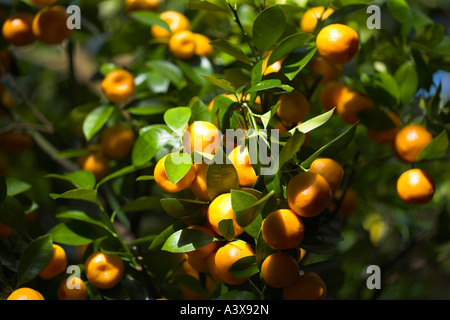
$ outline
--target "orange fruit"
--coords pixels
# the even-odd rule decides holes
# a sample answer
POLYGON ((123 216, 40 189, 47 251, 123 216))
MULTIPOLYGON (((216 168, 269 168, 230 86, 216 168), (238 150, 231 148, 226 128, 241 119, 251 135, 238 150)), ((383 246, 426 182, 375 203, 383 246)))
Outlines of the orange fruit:
POLYGON ((319 174, 312 172, 303 172, 291 178, 288 184, 286 192, 287 196, 287 201, 290 209, 300 216, 303 217, 313 217, 318 215, 322 210, 326 208, 330 201, 332 196, 330 187, 327 181, 319 174))
POLYGON ((323 86, 320 92, 319 97, 321 103, 326 110, 330 110, 336 107, 340 100, 342 95, 345 94, 348 89, 345 84, 335 80, 331 80, 323 84, 323 86))
POLYGON ((208 271, 213 278, 215 280, 219 283, 224 283, 224 281, 220 278, 217 267, 215 264, 215 258, 217 251, 218 250, 214 250, 206 259, 207 267, 208 267, 208 271))
POLYGON ((283 288, 282 299, 285 300, 321 300, 325 298, 327 292, 326 287, 323 281, 320 276, 313 272, 306 272, 302 275, 299 275, 294 283, 288 286, 283 288))
POLYGON ((342 178, 344 174, 344 171, 341 165, 337 161, 330 158, 317 158, 312 162, 308 171, 319 174, 327 181, 330 187, 332 194, 336 192, 341 182, 342 178))
POLYGON ((73 30, 67 27, 67 21, 69 17, 65 9, 61 6, 46 6, 39 11, 35 16, 32 25, 32 30, 35 37, 41 41, 46 44, 52 45, 61 43, 72 36, 73 30))
POLYGON ((336 65, 326 60, 321 57, 317 57, 312 59, 309 65, 313 71, 317 74, 322 76, 320 82, 323 83, 336 79, 339 73, 341 72, 342 68, 340 65, 336 65))
POLYGON ((336 110, 341 119, 348 124, 355 124, 358 120, 358 113, 367 108, 374 108, 374 102, 367 96, 363 94, 356 91, 344 90, 341 95, 339 101, 338 101, 336 110))
POLYGON ((135 88, 135 84, 134 77, 129 71, 122 69, 118 69, 110 72, 104 78, 101 83, 101 90, 110 101, 114 103, 120 103, 124 102, 128 99, 134 94, 135 88))
MULTIPOLYGON (((214 241, 204 246, 193 251, 186 252, 187 255, 191 257, 205 258, 206 259, 209 254, 210 254, 217 249, 217 242, 214 241)), ((205 226, 197 225, 191 225, 187 228, 189 229, 193 229, 201 231, 208 234, 213 237, 217 237, 214 231, 210 228, 205 226)))
POLYGON ((7 225, 2 222, 0 222, 0 239, 4 239, 9 237, 14 231, 14 229, 7 225))
POLYGON ((31 148, 33 144, 33 139, 28 133, 20 131, 9 131, 0 135, 0 148, 13 155, 18 155, 27 149, 31 148))
POLYGON ((211 42, 210 38, 202 34, 198 33, 193 33, 194 40, 195 44, 195 54, 199 56, 207 56, 211 55, 214 51, 214 47, 209 43, 211 42))
POLYGON ((238 174, 239 184, 242 187, 252 187, 256 181, 258 177, 255 172, 250 161, 250 157, 247 146, 242 150, 241 146, 238 146, 232 150, 228 156, 228 158, 233 164, 238 174))
POLYGON ((89 256, 85 262, 85 268, 86 276, 89 282, 94 286, 100 289, 109 289, 115 287, 121 280, 124 274, 124 264, 122 260, 119 255, 113 254, 109 254, 101 252, 94 252, 89 256))
POLYGON ((157 184, 165 191, 171 193, 175 193, 186 189, 190 187, 195 178, 195 169, 193 164, 187 174, 176 183, 175 184, 170 181, 165 171, 164 162, 166 158, 170 154, 166 155, 158 161, 154 169, 154 179, 157 184))
POLYGON ((190 30, 190 23, 187 17, 180 13, 175 11, 170 10, 160 13, 159 17, 167 23, 171 31, 170 32, 160 26, 154 25, 151 28, 151 33, 154 38, 163 38, 170 39, 171 35, 179 31, 186 30, 190 30))
POLYGON ((309 103, 306 97, 302 93, 296 92, 298 93, 285 94, 281 95, 278 100, 279 105, 277 110, 277 114, 280 119, 281 120, 289 124, 297 123, 304 120, 308 114, 310 109, 309 103))
POLYGON ((206 181, 206 173, 208 168, 208 164, 204 162, 201 163, 195 164, 194 163, 195 173, 195 177, 190 187, 190 188, 193 193, 199 200, 206 201, 211 201, 210 197, 208 193, 206 181))
POLYGON ((342 24, 331 24, 321 29, 316 38, 316 44, 319 55, 329 62, 336 64, 345 64, 351 61, 357 53, 359 44, 359 37, 356 31, 350 27, 342 24))
POLYGON ((87 300, 88 296, 87 287, 82 279, 75 277, 71 277, 73 278, 63 279, 57 287, 57 296, 58 300, 87 300))
POLYGON ((125 3, 125 10, 128 12, 144 10, 149 11, 157 11, 159 8, 161 4, 161 0, 126 0, 125 3))
POLYGON ((261 226, 262 237, 269 247, 275 250, 281 250, 297 248, 303 239, 305 230, 304 229, 304 225, 300 217, 291 210, 287 209, 279 209, 268 214, 264 219, 261 226))
MULTIPOLYGON (((357 209, 358 203, 358 198, 359 198, 357 193, 352 187, 346 189, 345 194, 343 190, 339 189, 335 194, 335 200, 340 202, 339 208, 338 212, 342 217, 347 218, 357 209)), ((329 208, 332 211, 336 210, 337 205, 333 202, 331 202, 329 208)))
POLYGON ((31 3, 38 6, 47 6, 52 5, 58 1, 56 0, 30 0, 31 3))
POLYGON ((76 161, 80 169, 92 172, 98 181, 107 175, 109 170, 109 160, 103 155, 99 152, 91 152, 91 153, 78 156, 76 161))
POLYGON ((248 278, 238 278, 232 275, 229 271, 230 267, 237 261, 245 257, 254 255, 254 249, 247 243, 241 240, 236 240, 231 242, 226 243, 225 245, 218 249, 214 256, 213 266, 215 266, 219 279, 228 284, 235 285, 242 284, 246 282, 248 278))
POLYGON ((196 50, 196 43, 194 35, 191 31, 187 30, 181 30, 173 33, 169 40, 169 49, 172 54, 176 57, 182 59, 186 59, 184 60, 190 59, 195 56, 196 50))
POLYGON ((387 111, 386 113, 390 118, 395 125, 395 127, 391 129, 385 130, 379 130, 371 129, 367 128, 367 133, 369 138, 373 141, 378 144, 387 144, 391 145, 394 143, 395 139, 396 136, 401 127, 401 122, 399 118, 395 113, 391 111, 387 111))
POLYGON ((427 171, 420 169, 414 168, 406 171, 401 174, 397 181, 397 191, 398 195, 403 202, 410 204, 421 204, 429 202, 432 199, 435 192, 435 183, 433 178, 427 171))
POLYGON ((197 271, 199 272, 208 273, 209 271, 207 260, 208 256, 206 257, 194 256, 190 255, 186 255, 186 260, 189 265, 197 271))
POLYGON ((301 30, 308 33, 312 33, 314 30, 320 18, 321 22, 330 16, 335 11, 331 8, 324 9, 326 8, 322 6, 319 6, 308 9, 304 14, 300 22, 300 26, 301 30))
POLYGON ((25 287, 18 289, 14 291, 8 296, 7 300, 45 300, 42 294, 39 292, 31 288, 25 287))
POLYGON ((265 258, 261 266, 261 275, 264 281, 270 286, 276 288, 282 288, 292 284, 297 278, 299 274, 299 267, 297 262, 292 256, 287 253, 283 252, 277 252, 272 254, 265 258))
POLYGON ((409 124, 402 128, 397 134, 395 138, 394 145, 395 151, 398 157, 402 160, 406 162, 415 162, 417 158, 423 149, 433 140, 433 136, 427 129, 427 128, 419 124, 409 124))
POLYGON ((49 261, 43 270, 39 274, 40 277, 44 279, 51 279, 55 277, 66 270, 68 263, 67 256, 65 251, 60 245, 53 244, 53 249, 51 257, 49 261))
POLYGON ((2 28, 2 33, 5 40, 12 44, 16 46, 26 46, 31 44, 35 41, 35 37, 32 30, 32 26, 34 18, 32 14, 24 12, 20 12, 10 15, 4 22, 2 28))
POLYGON ((219 235, 223 236, 219 229, 219 224, 222 220, 231 219, 233 222, 235 236, 242 234, 244 230, 237 222, 234 212, 232 208, 231 199, 231 193, 225 193, 216 197, 210 204, 208 208, 207 215, 208 222, 210 227, 219 235))
POLYGON ((183 136, 183 142, 185 150, 190 153, 195 151, 201 153, 215 154, 215 153, 222 143, 222 139, 221 134, 217 127, 213 123, 205 121, 194 121, 188 128, 185 132, 183 136))
POLYGON ((133 147, 134 143, 134 135, 132 130, 123 127, 119 125, 114 125, 114 126, 106 128, 102 131, 100 138, 100 142, 102 149, 103 154, 110 158, 115 159, 122 159, 126 157, 131 151, 133 147))

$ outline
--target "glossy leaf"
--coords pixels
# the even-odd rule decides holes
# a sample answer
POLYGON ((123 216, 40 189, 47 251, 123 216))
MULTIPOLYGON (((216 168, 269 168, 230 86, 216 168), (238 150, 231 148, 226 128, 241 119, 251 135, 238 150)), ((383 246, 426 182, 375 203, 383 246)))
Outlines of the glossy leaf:
POLYGON ((88 142, 93 138, 96 133, 100 131, 103 126, 112 114, 114 110, 114 106, 101 106, 92 110, 86 117, 83 123, 82 129, 85 137, 88 142))
POLYGON ((261 52, 263 52, 267 50, 274 45, 283 33, 286 25, 286 19, 285 15, 283 11, 278 4, 265 9, 260 13, 259 13, 254 22, 252 32, 253 40, 257 49, 261 52))
POLYGON ((172 234, 166 241, 160 250, 168 251, 174 253, 180 253, 189 252, 200 248, 205 246, 209 244, 215 240, 215 238, 208 234, 202 231, 194 229, 189 229, 185 229, 179 230, 172 234))

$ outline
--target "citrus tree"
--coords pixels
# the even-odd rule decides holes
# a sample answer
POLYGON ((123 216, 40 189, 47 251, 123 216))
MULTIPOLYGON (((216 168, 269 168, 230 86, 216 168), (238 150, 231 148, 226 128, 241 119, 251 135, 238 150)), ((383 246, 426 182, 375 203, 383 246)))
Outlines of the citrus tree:
POLYGON ((421 1, 391 0, 384 1, 228 0, 112 0, 94 1, 16 0, 2 2, 1 78, 0 285, 2 299, 86 300, 125 299, 295 300, 447 297, 449 226, 449 156, 448 149, 449 109, 448 94, 449 38, 443 25, 445 7, 431 8, 421 1))

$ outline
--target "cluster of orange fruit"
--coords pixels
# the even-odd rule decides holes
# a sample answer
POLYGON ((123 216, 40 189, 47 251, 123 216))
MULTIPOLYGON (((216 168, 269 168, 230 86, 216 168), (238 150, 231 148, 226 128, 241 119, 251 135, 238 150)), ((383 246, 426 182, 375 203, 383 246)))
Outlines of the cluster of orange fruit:
MULTIPOLYGON (((367 108, 375 108, 375 104, 370 97, 361 92, 354 90, 344 83, 335 78, 342 65, 349 62, 357 52, 359 43, 358 34, 350 27, 338 24, 330 24, 319 31, 316 38, 317 49, 320 57, 312 60, 310 64, 311 69, 322 76, 322 87, 319 97, 321 103, 327 111, 336 108, 336 112, 345 123, 353 125, 358 122, 358 113, 367 108)), ((433 136, 423 125, 416 123, 407 125, 403 127, 400 118, 395 112, 388 110, 386 114, 396 127, 385 130, 378 130, 367 128, 367 136, 377 144, 390 145, 394 154, 402 161, 412 163, 416 161, 419 154, 432 140, 433 136)), ((403 172, 397 181, 397 192, 400 198, 407 203, 426 203, 432 199, 435 189, 434 180, 427 171, 415 168, 403 172)), ((301 29, 305 32, 313 32, 316 28, 318 21, 326 19, 335 11, 331 8, 326 8, 318 6, 306 11, 301 21, 301 29)))
POLYGON ((59 44, 71 37, 73 30, 67 27, 67 21, 69 16, 62 6, 52 6, 57 1, 53 0, 42 1, 40 0, 30 0, 31 3, 42 8, 35 14, 28 12, 19 12, 11 14, 4 22, 2 28, 2 34, 6 41, 17 47, 21 47, 31 45, 37 40, 50 45, 59 44))
MULTIPOLYGON (((109 254, 98 251, 93 253, 88 256, 84 263, 84 269, 87 280, 85 282, 80 278, 73 276, 67 277, 63 275, 68 265, 68 259, 64 248, 56 244, 52 244, 52 253, 49 261, 39 274, 39 277, 46 280, 57 279, 57 277, 62 276, 56 289, 56 295, 59 300, 88 300, 88 288, 86 282, 99 289, 110 289, 116 286, 122 280, 124 273, 124 264, 120 256, 113 254, 109 254)), ((20 287, 9 294, 7 300, 45 300, 44 295, 35 289, 28 287, 20 287)))
POLYGON ((175 57, 185 60, 191 59, 195 56, 209 56, 214 50, 210 43, 211 40, 206 36, 200 33, 194 32, 191 29, 191 24, 188 18, 180 12, 174 11, 164 11, 159 14, 160 19, 166 22, 169 27, 170 31, 158 25, 153 25, 151 28, 151 35, 156 39, 168 41, 168 48, 175 57))

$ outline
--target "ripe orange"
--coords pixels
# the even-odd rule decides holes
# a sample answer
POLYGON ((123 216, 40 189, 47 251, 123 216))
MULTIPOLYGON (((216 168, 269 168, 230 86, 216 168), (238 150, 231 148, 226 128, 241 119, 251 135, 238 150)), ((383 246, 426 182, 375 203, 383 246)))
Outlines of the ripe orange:
POLYGON ((423 149, 433 140, 433 136, 427 129, 427 128, 419 124, 409 124, 402 128, 397 134, 395 138, 394 145, 395 151, 400 159, 406 162, 415 162, 418 156, 423 149))
POLYGON ((326 8, 322 6, 318 6, 309 9, 305 12, 301 20, 300 25, 301 30, 308 33, 312 33, 314 30, 320 18, 321 22, 330 16, 335 11, 331 8, 324 9, 326 8))
POLYGON ((56 0, 30 0, 31 3, 38 6, 47 6, 52 5, 58 1, 56 0))
POLYGON ((2 222, 0 222, 0 239, 4 239, 9 237, 14 231, 15 230, 2 222))
POLYGON ((310 109, 309 103, 307 99, 303 94, 298 92, 294 94, 282 94, 278 100, 279 104, 277 111, 277 114, 280 119, 281 120, 289 124, 294 124, 304 120, 308 114, 310 109))
POLYGON ((391 145, 394 143, 395 139, 396 136, 401 127, 401 122, 399 118, 395 113, 391 111, 387 111, 386 114, 388 115, 395 125, 395 127, 391 129, 385 130, 379 130, 371 129, 367 128, 367 133, 369 138, 373 141, 378 144, 387 144, 391 145))
POLYGON ((67 256, 65 251, 60 245, 53 244, 53 249, 52 254, 50 260, 45 267, 39 274, 40 277, 44 279, 51 279, 55 277, 66 270, 68 263, 67 256))
MULTIPOLYGON (((348 218, 358 207, 358 201, 359 197, 355 189, 351 188, 347 188, 344 196, 342 188, 335 193, 335 200, 340 202, 338 213, 344 218, 348 218)), ((329 208, 332 211, 336 210, 336 204, 333 202, 331 202, 329 208)))
POLYGON ((83 280, 77 277, 67 278, 69 279, 64 278, 60 283, 57 288, 57 296, 58 300, 87 300, 88 296, 87 288, 83 280))
POLYGON ((211 201, 210 197, 208 193, 206 182, 206 173, 208 168, 208 164, 204 162, 198 164, 194 164, 195 172, 196 172, 195 177, 190 187, 190 188, 193 193, 199 200, 206 201, 211 201))
POLYGON ((52 45, 61 43, 72 36, 73 30, 67 27, 67 21, 69 17, 65 9, 61 6, 46 6, 39 11, 35 16, 33 21, 32 28, 35 37, 41 41, 46 44, 52 45))
POLYGON ((194 121, 188 128, 185 132, 183 136, 183 142, 185 151, 190 153, 195 151, 202 153, 214 154, 222 144, 222 139, 221 134, 217 127, 213 123, 205 121, 194 121))
POLYGON ((317 74, 322 76, 320 82, 323 83, 336 79, 338 75, 341 71, 342 70, 342 66, 333 64, 326 60, 321 57, 317 57, 312 59, 309 65, 310 65, 311 69, 317 74))
POLYGON ((288 204, 291 210, 302 217, 313 217, 318 215, 322 210, 326 208, 330 201, 332 196, 330 187, 327 181, 319 174, 311 172, 303 172, 290 179, 286 191, 288 204))
POLYGON ((208 270, 208 271, 213 278, 219 283, 224 283, 224 280, 221 279, 219 275, 217 267, 215 263, 215 258, 217 251, 218 250, 216 250, 212 252, 206 259, 208 270))
POLYGON ((32 14, 24 12, 19 12, 9 16, 4 22, 2 28, 2 33, 5 40, 12 44, 16 46, 26 46, 31 44, 35 41, 35 37, 32 30, 32 26, 34 18, 32 14))
POLYGON ((128 12, 144 10, 151 11, 157 11, 159 8, 161 4, 161 0, 126 0, 125 3, 125 10, 128 12))
POLYGON ((336 64, 345 64, 351 61, 357 53, 359 44, 359 37, 356 31, 350 27, 342 24, 331 24, 321 29, 316 38, 316 44, 319 55, 329 62, 336 64))
POLYGON ((299 267, 297 262, 292 256, 287 253, 281 251, 272 254, 265 258, 261 266, 261 275, 265 282, 270 286, 277 288, 282 288, 291 285, 297 278, 299 274, 299 267))
MULTIPOLYGON (((195 257, 202 258, 206 259, 209 254, 210 254, 217 249, 217 242, 214 241, 204 246, 193 251, 186 252, 187 255, 191 257, 195 257)), ((210 228, 205 226, 197 225, 192 225, 187 228, 189 229, 193 229, 201 231, 208 234, 213 237, 217 237, 214 231, 210 228)))
POLYGON ((190 30, 190 23, 187 17, 182 14, 178 12, 169 10, 164 12, 160 13, 159 17, 166 22, 169 26, 170 32, 160 26, 154 25, 151 28, 151 33, 154 38, 163 38, 170 39, 171 35, 179 31, 184 30, 190 30))
POLYGON ((39 292, 33 289, 27 287, 23 287, 18 289, 14 291, 8 296, 7 300, 45 300, 42 294, 39 292))
POLYGON ((121 280, 124 274, 124 264, 122 260, 119 255, 113 254, 108 254, 101 252, 94 252, 89 256, 85 262, 85 268, 86 276, 89 282, 94 286, 100 289, 109 289, 115 287, 121 280))
POLYGON ((106 128, 102 131, 100 138, 100 143, 102 147, 102 151, 104 155, 113 159, 122 159, 126 157, 131 151, 133 147, 134 143, 134 136, 132 130, 123 127, 119 125, 114 125, 114 126, 106 128))
POLYGON ((348 90, 347 86, 343 83, 335 80, 331 80, 323 84, 323 86, 320 92, 319 98, 321 103, 326 110, 330 110, 336 107, 341 99, 341 96, 345 94, 348 90))
POLYGON ((214 261, 212 262, 215 267, 218 277, 224 282, 228 284, 235 285, 242 284, 246 282, 248 278, 238 278, 232 275, 229 271, 229 269, 232 265, 234 263, 240 259, 249 256, 254 255, 254 249, 247 243, 241 240, 234 240, 236 241, 229 242, 217 250, 216 254, 214 256, 214 261))
POLYGON ((406 171, 401 174, 397 181, 397 192, 400 199, 406 203, 411 204, 421 204, 429 202, 432 199, 435 192, 435 183, 433 177, 427 171, 420 169, 414 168, 406 171))
POLYGON ((325 298, 327 292, 326 287, 323 281, 320 276, 313 272, 306 272, 302 275, 299 275, 294 283, 288 286, 283 288, 282 300, 321 300, 325 298))
POLYGON ((101 84, 101 90, 110 101, 114 103, 120 103, 124 102, 128 99, 134 94, 135 88, 135 84, 134 77, 129 71, 122 69, 117 69, 119 70, 114 70, 108 73, 102 81, 101 84))
POLYGON ((207 258, 210 256, 204 257, 188 255, 186 253, 186 260, 189 265, 194 269, 199 272, 208 273, 209 271, 208 265, 207 262, 207 258))
POLYGON ((367 108, 374 108, 374 102, 367 96, 363 94, 356 91, 344 90, 341 95, 337 105, 336 111, 343 121, 349 124, 355 124, 358 120, 358 113, 363 110, 367 108))
POLYGON ((194 40, 195 44, 195 54, 199 56, 207 56, 211 55, 214 51, 214 47, 209 43, 211 42, 210 38, 202 34, 198 33, 193 33, 194 40))
POLYGON ((344 171, 342 167, 337 161, 330 158, 317 158, 312 162, 310 167, 307 171, 319 174, 327 181, 330 187, 332 194, 336 192, 341 182, 342 178, 344 174, 344 171))
POLYGON ((216 197, 211 203, 208 208, 207 215, 208 222, 210 227, 219 235, 223 236, 219 229, 219 223, 223 220, 231 219, 233 222, 235 236, 242 234, 244 230, 237 222, 234 212, 232 208, 231 199, 231 193, 225 193, 216 197))
POLYGON ((187 30, 181 30, 173 33, 169 40, 169 49, 172 54, 176 57, 182 59, 186 59, 184 60, 190 59, 195 56, 196 50, 196 43, 194 35, 191 31, 187 30))
POLYGON ((107 175, 109 170, 109 160, 104 155, 99 152, 93 152, 78 156, 76 161, 80 169, 92 172, 98 181, 107 175))
POLYGON ((174 184, 170 181, 165 171, 164 162, 166 158, 170 154, 166 155, 158 161, 154 169, 154 177, 155 181, 158 185, 160 187, 165 191, 171 193, 175 193, 186 189, 190 187, 195 178, 195 169, 193 164, 187 174, 176 183, 174 184))
POLYGON ((258 177, 255 172, 250 161, 250 157, 247 145, 242 151, 240 146, 238 146, 232 150, 228 156, 228 158, 233 164, 238 174, 239 184, 242 187, 252 187, 256 181, 258 177))
POLYGON ((269 247, 275 250, 281 250, 297 248, 303 239, 305 230, 304 229, 304 225, 300 217, 291 210, 287 209, 279 209, 268 214, 264 219, 261 226, 262 237, 269 247))

